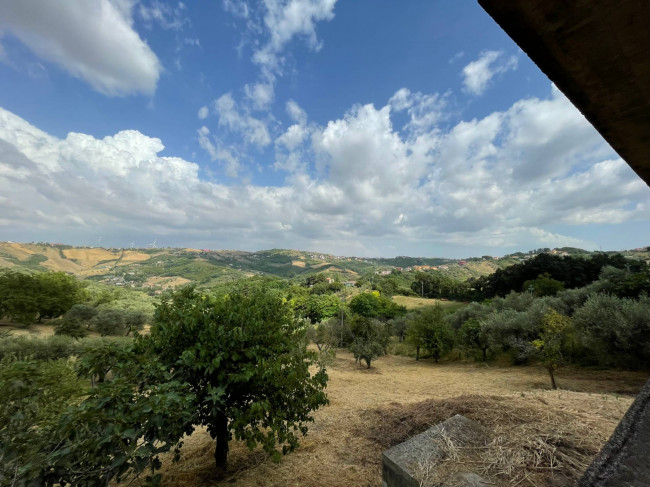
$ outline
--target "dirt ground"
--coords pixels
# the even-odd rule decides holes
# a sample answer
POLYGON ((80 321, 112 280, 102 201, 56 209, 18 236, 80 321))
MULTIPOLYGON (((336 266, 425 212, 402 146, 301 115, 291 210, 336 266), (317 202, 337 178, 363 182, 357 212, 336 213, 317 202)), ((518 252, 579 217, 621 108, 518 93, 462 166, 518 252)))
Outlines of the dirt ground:
MULTIPOLYGON (((516 424, 525 431, 555 428, 571 423, 590 446, 581 450, 582 462, 575 462, 572 468, 584 469, 590 458, 605 442, 647 379, 647 372, 593 371, 577 369, 562 369, 556 374, 560 390, 551 391, 546 371, 540 367, 500 367, 481 364, 452 362, 436 364, 426 360, 418 362, 409 357, 391 356, 379 358, 369 370, 357 366, 349 353, 339 351, 333 366, 328 369, 330 379, 327 391, 331 404, 316 412, 315 419, 299 449, 275 465, 262 450, 249 451, 242 443, 231 442, 228 471, 221 479, 215 478, 213 459, 214 444, 205 430, 198 430, 185 441, 180 462, 174 465, 168 457, 163 459, 163 485, 170 486, 343 486, 366 486, 377 487, 381 485, 381 452, 397 442, 457 413, 465 414, 493 430, 496 424, 529 415, 516 424)), ((512 479, 502 475, 495 485, 565 485, 535 482, 528 474, 516 481, 513 473, 512 479)), ((561 462, 554 471, 562 478, 561 462)))

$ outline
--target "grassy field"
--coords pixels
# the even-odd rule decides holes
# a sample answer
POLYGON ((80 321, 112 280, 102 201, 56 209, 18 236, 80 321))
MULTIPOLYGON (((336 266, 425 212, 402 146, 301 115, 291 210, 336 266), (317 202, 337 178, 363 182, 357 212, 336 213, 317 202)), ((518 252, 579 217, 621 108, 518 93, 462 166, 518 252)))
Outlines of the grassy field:
MULTIPOLYGON (((574 485, 576 478, 607 439, 647 378, 645 373, 564 369, 558 370, 558 383, 562 390, 550 391, 546 371, 539 367, 500 367, 452 362, 436 364, 425 360, 417 362, 407 357, 389 356, 378 359, 370 370, 357 366, 349 352, 338 352, 335 364, 329 369, 330 381, 327 389, 331 404, 315 414, 315 422, 298 450, 275 465, 261 449, 251 452, 240 442, 232 441, 228 472, 220 479, 215 478, 213 455, 214 442, 205 430, 198 430, 186 440, 180 463, 172 464, 169 457, 164 459, 163 480, 166 486, 327 486, 381 486, 381 451, 459 412, 481 423, 495 436, 493 450, 486 449, 484 454, 491 457, 466 460, 486 470, 485 477, 497 485, 521 485, 542 486, 574 485)), ((452 461, 440 466, 439 472, 453 472, 457 465, 452 461)), ((454 457, 463 460, 463 454, 454 457)))
POLYGON ((396 295, 392 298, 394 302, 405 307, 410 310, 413 309, 417 309, 426 306, 433 306, 437 304, 446 309, 452 310, 454 311, 466 305, 466 303, 456 301, 442 300, 423 298, 412 297, 396 295))

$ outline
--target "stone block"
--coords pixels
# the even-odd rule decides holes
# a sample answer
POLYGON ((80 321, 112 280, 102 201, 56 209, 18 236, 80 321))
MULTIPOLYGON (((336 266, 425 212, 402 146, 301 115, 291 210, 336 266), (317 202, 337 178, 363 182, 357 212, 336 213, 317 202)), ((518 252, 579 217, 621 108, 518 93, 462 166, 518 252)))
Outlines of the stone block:
MULTIPOLYGON (((419 487, 427 468, 437 463, 445 457, 446 437, 451 439, 455 446, 481 446, 485 444, 487 436, 485 429, 477 423, 461 415, 457 415, 433 427, 384 452, 382 458, 383 487, 419 487)), ((485 485, 477 475, 468 473, 462 480, 467 487, 485 485)))

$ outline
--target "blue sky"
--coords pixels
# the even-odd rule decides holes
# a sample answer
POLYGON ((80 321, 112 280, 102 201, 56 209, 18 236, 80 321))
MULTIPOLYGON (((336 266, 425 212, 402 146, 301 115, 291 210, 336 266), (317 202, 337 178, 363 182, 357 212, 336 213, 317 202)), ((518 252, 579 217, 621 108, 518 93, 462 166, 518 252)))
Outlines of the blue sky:
POLYGON ((164 2, 155 0, 27 0, 0 3, 0 240, 53 241, 82 245, 143 246, 157 239, 158 245, 240 249, 295 248, 367 256, 413 255, 462 257, 568 245, 592 249, 622 249, 647 245, 649 239, 650 191, 527 57, 474 1, 293 0, 164 2))

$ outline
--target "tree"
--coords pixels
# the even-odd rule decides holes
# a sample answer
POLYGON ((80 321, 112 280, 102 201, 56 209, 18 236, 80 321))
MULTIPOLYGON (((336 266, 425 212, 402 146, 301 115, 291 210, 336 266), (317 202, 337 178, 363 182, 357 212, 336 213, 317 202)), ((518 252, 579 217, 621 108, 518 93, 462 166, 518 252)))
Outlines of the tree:
POLYGON ((553 279, 547 272, 539 275, 536 279, 525 281, 523 285, 523 291, 529 291, 539 297, 544 296, 553 296, 564 289, 564 284, 560 281, 553 279))
POLYGON ((0 451, 0 485, 47 485, 43 478, 47 463, 47 455, 55 448, 58 441, 56 430, 59 418, 66 408, 84 394, 84 384, 77 376, 68 359, 46 361, 27 359, 25 360, 3 360, 0 366, 0 451))
POLYGON ((98 310, 94 307, 86 304, 75 304, 65 313, 64 318, 65 320, 85 325, 87 329, 90 329, 91 324, 91 320, 98 314, 98 310))
MULTIPOLYGON (((99 375, 104 380, 109 369, 112 373, 111 380, 101 381, 88 391, 85 399, 64 412, 54 433, 58 443, 48 458, 47 481, 38 485, 108 485, 113 481, 119 482, 127 475, 138 476, 148 469, 152 472, 161 467, 160 454, 174 449, 174 460, 178 459, 182 436, 192 433, 197 403, 187 384, 177 380, 178 374, 160 361, 151 351, 145 338, 135 342, 129 341, 122 345, 114 342, 105 343, 83 354, 78 370, 80 376, 99 375)), ((147 485, 158 484, 160 474, 147 477, 147 485)))
POLYGON ((543 363, 548 370, 551 381, 552 388, 557 389, 554 372, 563 359, 563 352, 572 333, 572 326, 571 319, 558 313, 554 309, 544 316, 540 338, 531 342, 539 352, 543 363))
POLYGON ((351 311, 356 314, 369 318, 391 319, 406 313, 406 308, 395 303, 391 300, 380 295, 378 291, 374 291, 369 293, 367 292, 358 294, 351 299, 349 306, 351 311))
POLYGON ((94 328, 99 332, 101 336, 118 335, 122 335, 124 332, 124 320, 125 316, 124 311, 112 309, 107 309, 99 312, 91 321, 94 328))
POLYGON ((40 322, 43 318, 57 318, 83 299, 83 294, 81 286, 75 278, 62 272, 50 272, 31 274, 15 271, 7 270, 0 273, 0 315, 7 315, 14 321, 27 324, 36 319, 40 322))
POLYGON ((480 321, 475 318, 471 318, 464 322, 459 331, 460 340, 463 345, 470 349, 478 349, 482 351, 482 358, 484 362, 487 360, 487 351, 490 345, 489 338, 486 328, 482 326, 480 321))
POLYGON ((421 348, 427 350, 433 357, 436 364, 442 355, 453 347, 454 343, 454 331, 444 318, 444 312, 440 306, 435 306, 426 308, 419 311, 409 325, 406 332, 407 341, 416 347, 416 360, 419 360, 419 353, 421 348))
POLYGON ((352 317, 350 328, 354 337, 350 349, 357 361, 364 360, 368 369, 373 359, 386 354, 386 349, 390 339, 390 333, 387 325, 377 320, 359 315, 352 317))
POLYGON ((216 443, 214 456, 217 469, 226 468, 229 440, 233 437, 245 441, 250 449, 259 443, 275 460, 298 447, 297 434, 306 435, 307 423, 313 420, 311 412, 328 403, 324 390, 328 376, 321 365, 312 376, 310 366, 316 366, 317 354, 307 350, 303 338, 304 330, 294 316, 291 307, 281 293, 271 289, 253 288, 247 291, 234 291, 227 295, 209 296, 188 287, 162 299, 156 311, 149 341, 152 350, 166 366, 173 369, 178 380, 189 384, 189 389, 195 396, 195 424, 204 425, 216 443))
POLYGON ((129 310, 124 313, 123 322, 123 326, 126 331, 126 337, 133 331, 137 331, 142 330, 145 324, 149 320, 149 316, 145 313, 141 311, 133 310, 129 310))
POLYGON ((88 333, 87 329, 83 327, 80 323, 64 319, 59 323, 55 327, 54 335, 62 335, 69 336, 76 339, 84 338, 88 333))

